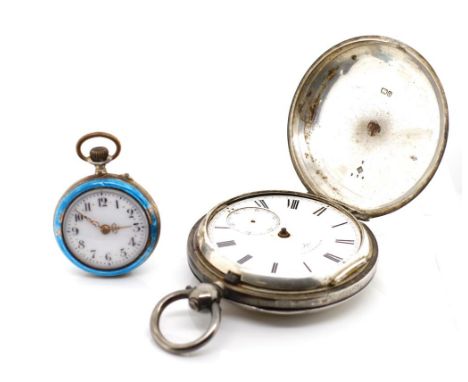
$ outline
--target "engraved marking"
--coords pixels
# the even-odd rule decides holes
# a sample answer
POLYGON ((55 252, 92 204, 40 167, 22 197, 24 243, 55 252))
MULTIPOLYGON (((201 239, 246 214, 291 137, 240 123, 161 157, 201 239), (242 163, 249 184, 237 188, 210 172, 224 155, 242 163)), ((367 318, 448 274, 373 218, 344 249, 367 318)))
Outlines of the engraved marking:
MULTIPOLYGON (((350 176, 354 176, 357 178, 361 177, 361 179, 364 179, 364 175, 361 174, 364 172, 364 166, 363 168, 364 162, 365 161, 361 161, 361 165, 356 168, 356 172, 351 172, 350 176)), ((371 135, 372 136, 379 133, 380 131, 380 127, 377 123, 376 126, 370 124, 374 124, 374 122, 370 122, 368 126, 370 136, 371 135)))
POLYGON ((381 90, 381 94, 385 95, 389 97, 391 97, 393 94, 394 93, 390 90, 384 87, 382 87, 381 90))
POLYGON ((215 226, 215 229, 230 229, 230 227, 224 226, 215 226))

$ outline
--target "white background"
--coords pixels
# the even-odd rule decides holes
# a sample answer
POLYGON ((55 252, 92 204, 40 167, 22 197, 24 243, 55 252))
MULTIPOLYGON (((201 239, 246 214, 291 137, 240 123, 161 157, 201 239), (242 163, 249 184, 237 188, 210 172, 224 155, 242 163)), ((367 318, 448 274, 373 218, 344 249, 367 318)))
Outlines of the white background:
MULTIPOLYGON (((466 144, 467 112, 466 45, 467 27, 462 2, 358 1, 326 2, 182 1, 160 3, 149 1, 1 1, 0 7, 0 161, 2 170, 0 252, 0 380, 5 381, 88 381, 227 380, 260 379, 267 380, 429 380, 466 381, 468 315, 466 310, 467 222, 462 213, 462 149, 466 144), (202 350, 185 358, 164 353, 151 339, 148 324, 153 305, 164 295, 195 281, 186 264, 186 238, 193 223, 215 204, 243 192, 265 189, 305 190, 293 170, 287 147, 286 128, 290 102, 303 73, 322 52, 342 40, 362 34, 380 34, 399 39, 421 52, 435 68, 447 92, 451 127, 447 152, 436 176, 424 192, 404 209, 369 222, 380 244, 380 260, 375 280, 360 295, 338 308, 306 317, 280 318, 249 313, 224 302, 222 327, 213 341, 202 350), (126 278, 107 279, 94 278, 78 270, 62 255, 53 238, 52 217, 56 202, 70 184, 94 170, 75 156, 74 144, 81 135, 98 129, 116 134, 124 144, 121 156, 109 166, 109 171, 129 173, 150 191, 160 208, 163 225, 160 243, 149 261, 126 278)), ((196 334, 207 323, 181 305, 164 323, 171 333, 184 326, 177 339, 196 334)))

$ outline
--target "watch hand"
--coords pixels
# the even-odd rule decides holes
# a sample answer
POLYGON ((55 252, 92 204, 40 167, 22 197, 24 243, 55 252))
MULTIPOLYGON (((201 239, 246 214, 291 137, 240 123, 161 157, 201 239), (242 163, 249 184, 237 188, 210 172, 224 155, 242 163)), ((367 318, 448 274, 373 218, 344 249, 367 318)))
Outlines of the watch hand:
POLYGON ((87 216, 80 211, 76 209, 76 210, 82 217, 88 221, 93 225, 98 228, 102 228, 101 227, 100 223, 93 219, 87 216))
POLYGON ((111 225, 105 224, 101 224, 97 221, 84 214, 80 211, 76 209, 76 210, 84 219, 88 221, 94 226, 100 229, 101 233, 105 235, 111 232, 116 233, 121 229, 125 228, 129 228, 133 227, 131 225, 125 226, 118 226, 114 223, 111 225))
POLYGON ((118 230, 128 228, 132 228, 133 226, 134 225, 119 226, 114 223, 110 226, 111 231, 115 233, 119 232, 118 231, 118 230))

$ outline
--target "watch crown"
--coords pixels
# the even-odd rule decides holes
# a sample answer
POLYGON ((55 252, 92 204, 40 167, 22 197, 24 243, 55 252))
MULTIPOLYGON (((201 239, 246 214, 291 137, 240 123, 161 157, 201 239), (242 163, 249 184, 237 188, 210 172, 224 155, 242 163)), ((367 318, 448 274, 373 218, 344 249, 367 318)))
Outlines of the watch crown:
POLYGON ((108 158, 109 154, 108 148, 100 146, 99 147, 95 147, 90 150, 90 157, 93 162, 98 163, 106 162, 108 158))

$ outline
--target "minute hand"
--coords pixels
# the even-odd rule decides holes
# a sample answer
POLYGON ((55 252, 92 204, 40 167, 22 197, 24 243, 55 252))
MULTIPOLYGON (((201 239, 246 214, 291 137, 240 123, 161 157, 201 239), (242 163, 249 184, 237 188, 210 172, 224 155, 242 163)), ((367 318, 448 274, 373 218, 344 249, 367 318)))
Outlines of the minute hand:
POLYGON ((110 227, 113 233, 114 231, 114 233, 118 232, 118 230, 127 228, 131 228, 133 227, 132 225, 120 226, 119 226, 114 223, 110 227))

